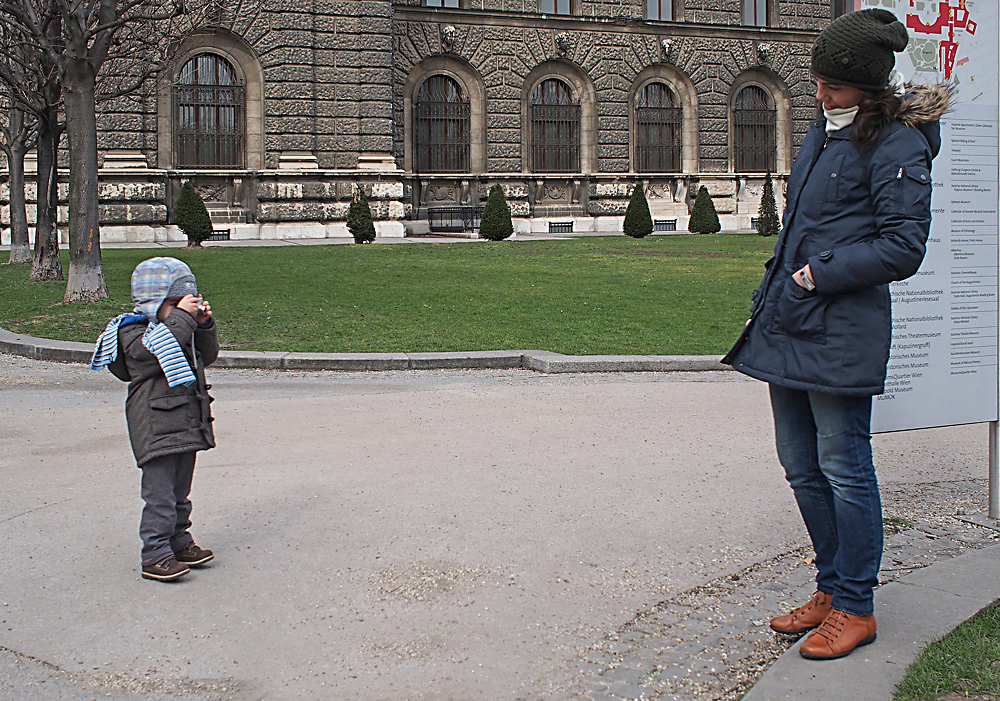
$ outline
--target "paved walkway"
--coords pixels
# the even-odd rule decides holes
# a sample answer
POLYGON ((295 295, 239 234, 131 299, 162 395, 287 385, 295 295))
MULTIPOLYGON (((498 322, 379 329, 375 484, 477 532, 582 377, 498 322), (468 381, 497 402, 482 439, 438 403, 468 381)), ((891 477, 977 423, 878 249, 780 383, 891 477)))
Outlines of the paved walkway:
MULTIPOLYGON (((364 372, 212 370, 220 448, 200 456, 194 496, 197 538, 219 553, 215 564, 172 586, 139 579, 136 524, 140 501, 122 415, 124 387, 106 372, 0 355, 0 488, 7 497, 0 513, 7 565, 0 586, 0 698, 149 700, 185 693, 194 699, 566 699, 736 699, 789 644, 767 630, 765 621, 811 594, 807 539, 774 455, 765 387, 732 372, 543 374, 514 369, 364 372)), ((955 520, 956 508, 979 513, 986 501, 986 429, 981 425, 876 436, 875 447, 889 524, 883 579, 929 576, 952 567, 932 617, 925 596, 936 583, 889 585, 880 591, 880 639, 849 663, 857 680, 874 679, 881 699, 913 650, 970 614, 978 604, 954 588, 979 579, 980 600, 996 597, 997 533, 955 520), (888 657, 897 664, 858 663, 888 657)), ((784 698, 831 664, 801 665, 792 653, 764 676, 751 698, 784 698)))

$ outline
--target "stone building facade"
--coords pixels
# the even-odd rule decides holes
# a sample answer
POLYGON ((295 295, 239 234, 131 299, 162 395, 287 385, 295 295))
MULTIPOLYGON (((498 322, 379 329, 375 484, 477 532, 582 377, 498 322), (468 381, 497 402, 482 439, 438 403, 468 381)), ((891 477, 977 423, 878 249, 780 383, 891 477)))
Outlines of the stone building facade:
MULTIPOLYGON (((182 183, 191 178, 205 199, 220 235, 235 238, 328 237, 346 235, 345 212, 357 187, 368 192, 379 236, 474 228, 477 211, 493 183, 504 186, 519 231, 617 231, 634 184, 645 186, 658 228, 684 228, 697 187, 708 187, 726 228, 750 228, 767 169, 781 182, 816 111, 809 65, 811 42, 832 16, 832 0, 308 0, 253 0, 221 6, 213 24, 178 45, 154 92, 104 105, 100 117, 102 233, 104 240, 165 240, 181 238, 169 215, 182 183)), ((0 206, 6 206, 5 179, 0 173, 0 206)))

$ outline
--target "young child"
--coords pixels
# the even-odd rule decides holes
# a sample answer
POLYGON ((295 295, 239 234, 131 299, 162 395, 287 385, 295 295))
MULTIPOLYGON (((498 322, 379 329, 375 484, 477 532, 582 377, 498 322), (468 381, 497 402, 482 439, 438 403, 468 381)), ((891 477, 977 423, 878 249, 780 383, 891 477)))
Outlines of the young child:
POLYGON ((161 581, 173 581, 189 573, 189 567, 202 565, 213 559, 213 552, 198 547, 189 533, 191 506, 189 496, 197 451, 215 448, 210 402, 203 368, 217 360, 219 349, 217 331, 210 306, 198 296, 195 277, 185 262, 169 257, 155 257, 140 263, 130 277, 135 311, 113 319, 98 340, 91 366, 95 371, 107 366, 117 378, 130 383, 125 408, 130 440, 138 467, 142 470, 141 491, 145 506, 139 523, 142 542, 142 578, 161 581))

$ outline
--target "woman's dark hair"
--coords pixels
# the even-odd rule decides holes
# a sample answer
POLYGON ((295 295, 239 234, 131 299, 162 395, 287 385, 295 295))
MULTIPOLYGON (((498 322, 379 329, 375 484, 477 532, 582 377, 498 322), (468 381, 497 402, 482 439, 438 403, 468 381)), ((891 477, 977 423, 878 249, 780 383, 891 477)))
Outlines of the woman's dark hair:
POLYGON ((850 140, 859 151, 863 151, 873 144, 881 133, 893 120, 901 104, 901 99, 896 93, 895 87, 891 86, 880 92, 866 92, 859 105, 859 110, 852 124, 850 140))
MULTIPOLYGON (((859 105, 859 110, 852 124, 850 140, 859 151, 863 151, 873 144, 884 128, 892 122, 901 104, 901 100, 895 91, 895 87, 891 86, 880 92, 866 91, 859 105)), ((822 103, 817 101, 817 118, 822 120, 824 116, 822 103)))

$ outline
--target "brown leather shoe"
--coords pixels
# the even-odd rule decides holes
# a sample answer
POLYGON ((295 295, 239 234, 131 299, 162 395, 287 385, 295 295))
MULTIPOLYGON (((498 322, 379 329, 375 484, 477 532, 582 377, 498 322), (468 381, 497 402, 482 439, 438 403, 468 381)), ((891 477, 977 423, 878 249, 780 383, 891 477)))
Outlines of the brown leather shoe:
POLYGON ((832 595, 818 590, 809 602, 793 610, 788 614, 771 619, 770 627, 777 632, 788 634, 798 634, 809 630, 821 624, 830 612, 832 595))
POLYGON ((836 609, 831 609, 830 613, 817 629, 807 637, 800 648, 800 655, 806 659, 826 660, 840 658, 849 655, 855 648, 872 643, 876 638, 876 623, 874 615, 864 616, 852 615, 836 609))

